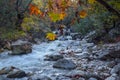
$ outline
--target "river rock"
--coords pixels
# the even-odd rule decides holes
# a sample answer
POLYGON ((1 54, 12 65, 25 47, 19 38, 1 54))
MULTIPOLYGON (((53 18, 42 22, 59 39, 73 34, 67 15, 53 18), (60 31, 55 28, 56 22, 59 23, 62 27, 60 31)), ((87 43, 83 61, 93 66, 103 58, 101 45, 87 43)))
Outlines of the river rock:
POLYGON ((83 53, 75 54, 76 59, 77 58, 81 59, 85 58, 83 59, 89 59, 90 58, 90 54, 87 52, 81 52, 83 53))
POLYGON ((0 75, 2 75, 7 74, 15 68, 16 67, 10 66, 12 67, 5 67, 0 70, 0 75))
POLYGON ((111 74, 116 73, 120 73, 120 63, 116 65, 115 65, 111 71, 111 74))
POLYGON ((14 70, 7 74, 7 78, 22 78, 27 76, 27 75, 24 71, 16 69, 14 69, 14 70))
POLYGON ((110 76, 105 79, 106 80, 120 80, 118 76, 115 74, 114 74, 110 76))
POLYGON ((27 79, 30 80, 53 80, 47 76, 42 75, 44 76, 40 75, 35 75, 27 79))
POLYGON ((120 58, 120 50, 116 50, 115 52, 114 50, 109 52, 106 51, 101 54, 99 54, 99 59, 104 60, 115 58, 120 58))
POLYGON ((32 45, 29 43, 24 43, 26 44, 16 45, 12 45, 12 53, 9 54, 13 55, 18 55, 30 53, 32 52, 32 45))
POLYGON ((85 80, 85 78, 80 78, 77 80, 85 80))
POLYGON ((0 78, 0 80, 8 80, 8 78, 6 78, 6 77, 1 75, 0 78))
POLYGON ((108 63, 107 66, 111 68, 113 68, 116 64, 116 62, 114 61, 112 61, 108 63))
POLYGON ((78 33, 71 33, 71 36, 73 40, 80 39, 84 38, 83 37, 82 34, 78 33))
POLYGON ((60 59, 63 59, 63 55, 48 55, 44 56, 47 57, 43 60, 50 61, 56 61, 60 59))
POLYGON ((98 79, 92 77, 87 80, 96 80, 98 79))
POLYGON ((54 63, 53 67, 56 68, 65 69, 69 69, 69 70, 77 68, 76 67, 76 65, 73 61, 65 59, 61 59, 59 60, 55 63, 54 63))
POLYGON ((58 75, 56 78, 56 80, 70 80, 72 79, 68 77, 63 75, 58 75))

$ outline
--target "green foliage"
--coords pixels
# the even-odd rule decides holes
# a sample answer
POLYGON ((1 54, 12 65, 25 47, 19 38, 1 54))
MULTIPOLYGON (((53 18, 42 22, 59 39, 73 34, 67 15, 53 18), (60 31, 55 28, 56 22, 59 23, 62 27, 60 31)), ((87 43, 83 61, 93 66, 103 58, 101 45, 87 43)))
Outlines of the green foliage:
POLYGON ((29 31, 31 28, 31 26, 34 26, 34 22, 32 18, 31 17, 27 18, 29 17, 25 17, 23 20, 22 24, 21 25, 23 31, 29 31))
POLYGON ((79 24, 77 21, 73 26, 74 30, 83 34, 84 35, 89 32, 93 30, 95 27, 93 24, 93 21, 89 18, 84 18, 86 19, 82 19, 79 24))
POLYGON ((1 39, 6 39, 11 40, 18 39, 18 38, 26 36, 26 33, 23 31, 19 31, 15 29, 12 29, 0 28, 0 32, 1 30, 2 34, 0 34, 0 36, 1 39))
POLYGON ((4 0, 0 0, 0 27, 4 27, 2 26, 7 27, 15 27, 15 24, 14 26, 16 19, 16 14, 14 2, 15 1, 11 2, 11 0, 6 0, 8 1, 4 0))
MULTIPOLYGON (((106 27, 109 28, 113 27, 113 21, 115 21, 119 18, 117 16, 111 13, 102 5, 97 2, 96 3, 91 5, 91 8, 88 12, 88 17, 84 18, 86 19, 81 19, 79 23, 76 21, 76 22, 73 26, 73 27, 76 31, 81 33, 84 34, 85 34, 93 30, 97 30, 98 31, 102 30, 106 27)), ((120 3, 118 3, 118 0, 114 0, 116 1, 108 1, 111 6, 112 4, 112 8, 113 7, 117 10, 118 10, 119 12, 120 8, 118 8, 120 3)))

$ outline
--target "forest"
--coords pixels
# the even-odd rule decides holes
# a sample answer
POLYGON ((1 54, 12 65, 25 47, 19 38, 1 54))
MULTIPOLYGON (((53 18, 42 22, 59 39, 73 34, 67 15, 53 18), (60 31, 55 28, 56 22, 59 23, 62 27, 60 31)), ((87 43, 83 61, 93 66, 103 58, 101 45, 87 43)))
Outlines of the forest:
POLYGON ((0 80, 120 80, 120 0, 0 0, 0 80))

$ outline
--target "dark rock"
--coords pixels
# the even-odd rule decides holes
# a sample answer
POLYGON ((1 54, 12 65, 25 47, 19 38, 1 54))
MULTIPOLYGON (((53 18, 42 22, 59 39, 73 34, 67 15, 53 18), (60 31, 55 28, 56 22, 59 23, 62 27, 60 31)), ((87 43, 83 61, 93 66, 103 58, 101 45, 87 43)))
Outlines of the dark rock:
POLYGON ((105 80, 120 80, 118 76, 116 74, 112 74, 112 75, 106 78, 105 80))
POLYGON ((47 57, 43 60, 50 61, 56 61, 60 59, 63 59, 63 55, 48 55, 44 56, 47 57))
POLYGON ((34 43, 38 43, 38 41, 43 41, 45 39, 45 35, 46 35, 45 31, 41 30, 36 31, 35 29, 32 29, 29 31, 30 35, 28 37, 28 41, 34 43))
POLYGON ((111 74, 115 73, 119 74, 120 72, 120 62, 119 64, 115 65, 111 71, 111 74))
POLYGON ((71 33, 71 36, 73 40, 80 39, 84 38, 83 37, 82 34, 78 33, 71 33))
POLYGON ((86 73, 83 77, 86 79, 94 78, 98 80, 105 80, 103 79, 98 75, 90 73, 86 73))
POLYGON ((112 61, 108 63, 108 67, 113 68, 116 64, 116 62, 114 61, 112 61))
POLYGON ((32 45, 28 43, 24 43, 26 44, 16 45, 12 45, 12 51, 11 55, 18 55, 30 53, 32 52, 32 45))
MULTIPOLYGON (((15 67, 11 66, 10 67, 6 67, 0 70, 0 75, 2 75, 6 74, 7 76, 7 78, 20 78, 27 76, 25 72, 15 67)), ((7 79, 7 80, 8 80, 9 79, 7 79)))
POLYGON ((120 58, 116 58, 115 61, 116 63, 120 63, 120 58))
POLYGON ((117 58, 120 58, 120 50, 116 50, 115 52, 114 50, 110 52, 106 52, 105 54, 105 52, 101 54, 99 54, 99 59, 104 60, 117 58))
POLYGON ((6 49, 10 50, 11 48, 11 41, 7 40, 1 40, 0 38, 0 52, 1 52, 5 51, 3 50, 6 49))
POLYGON ((22 78, 27 76, 25 72, 24 71, 15 69, 16 70, 14 70, 7 74, 7 78, 22 78))
POLYGON ((33 76, 27 79, 30 80, 53 80, 47 76, 43 76, 37 75, 39 76, 33 76))
POLYGON ((73 61, 64 59, 61 59, 59 60, 55 63, 54 63, 53 67, 56 68, 65 69, 69 69, 69 70, 77 68, 76 67, 76 65, 73 61))
POLYGON ((2 75, 7 74, 15 68, 16 67, 10 66, 12 67, 5 67, 0 70, 0 75, 2 75))

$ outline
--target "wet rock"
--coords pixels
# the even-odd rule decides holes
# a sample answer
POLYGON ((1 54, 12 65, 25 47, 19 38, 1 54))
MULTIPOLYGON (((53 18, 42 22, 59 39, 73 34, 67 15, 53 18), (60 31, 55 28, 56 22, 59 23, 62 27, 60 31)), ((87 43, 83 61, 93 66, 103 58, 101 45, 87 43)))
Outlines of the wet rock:
POLYGON ((29 80, 53 80, 47 76, 42 75, 44 76, 38 75, 34 76, 31 77, 27 79, 29 80))
POLYGON ((25 72, 15 67, 11 66, 10 67, 6 67, 0 70, 0 75, 7 75, 7 78, 21 78, 27 76, 25 72))
POLYGON ((108 67, 113 68, 116 64, 116 62, 114 61, 109 62, 108 65, 107 63, 108 67))
POLYGON ((82 51, 82 49, 77 49, 73 52, 77 53, 81 53, 82 51))
POLYGON ((32 45, 28 43, 24 43, 26 44, 16 45, 12 45, 12 53, 9 54, 13 55, 18 55, 30 53, 32 52, 32 45))
POLYGON ((83 38, 82 34, 78 33, 71 33, 72 39, 74 40, 78 39, 82 39, 83 38))
POLYGON ((105 60, 115 58, 120 58, 120 50, 116 50, 118 51, 113 51, 107 52, 107 51, 102 53, 101 55, 100 53, 98 58, 102 60, 105 60))
POLYGON ((120 63, 120 58, 116 58, 115 61, 116 63, 120 63))
POLYGON ((95 31, 93 31, 89 33, 83 38, 87 40, 87 42, 94 42, 92 41, 97 42, 95 41, 97 37, 102 35, 101 32, 95 31))
POLYGON ((43 60, 50 61, 56 61, 60 59, 63 59, 64 58, 63 55, 47 55, 44 57, 47 57, 43 60))
POLYGON ((73 61, 65 59, 61 59, 59 60, 55 63, 54 63, 53 67, 56 68, 65 69, 69 69, 69 70, 77 68, 76 67, 76 65, 73 61))
POLYGON ((85 78, 80 78, 77 80, 85 80, 85 78))
POLYGON ((119 80, 119 77, 115 74, 114 74, 110 76, 105 79, 106 80, 119 80))
POLYGON ((94 43, 82 43, 81 46, 83 47, 90 48, 94 46, 94 43))
POLYGON ((9 80, 4 76, 0 76, 0 80, 9 80))
POLYGON ((119 74, 120 72, 120 63, 116 65, 115 65, 111 71, 110 73, 112 74, 115 73, 119 74))
POLYGON ((15 68, 16 67, 10 66, 12 67, 5 67, 0 70, 0 75, 2 75, 7 74, 15 68))
POLYGON ((56 78, 56 80, 70 80, 72 79, 68 77, 63 75, 58 75, 56 78))
POLYGON ((87 80, 98 80, 96 78, 92 78, 92 77, 87 80))
POLYGON ((98 75, 90 73, 86 73, 84 76, 84 78, 88 79, 93 78, 99 80, 104 80, 98 75))
POLYGON ((76 59, 77 58, 81 58, 81 59, 85 58, 86 59, 90 58, 90 54, 87 52, 81 52, 83 53, 75 54, 76 59))
POLYGON ((7 78, 22 78, 27 76, 27 75, 24 71, 16 69, 14 69, 14 70, 10 72, 7 74, 7 78))

